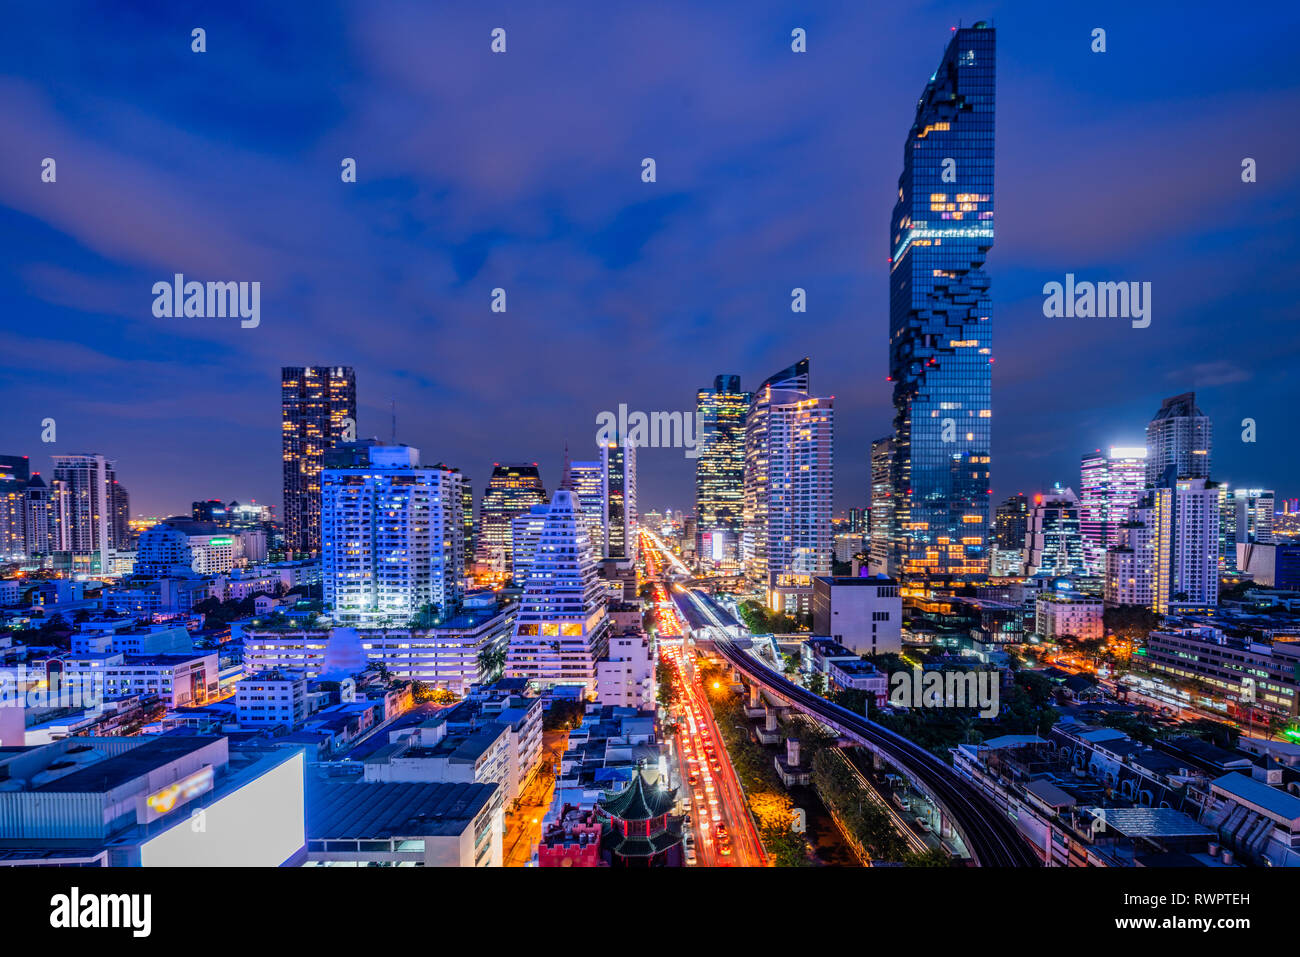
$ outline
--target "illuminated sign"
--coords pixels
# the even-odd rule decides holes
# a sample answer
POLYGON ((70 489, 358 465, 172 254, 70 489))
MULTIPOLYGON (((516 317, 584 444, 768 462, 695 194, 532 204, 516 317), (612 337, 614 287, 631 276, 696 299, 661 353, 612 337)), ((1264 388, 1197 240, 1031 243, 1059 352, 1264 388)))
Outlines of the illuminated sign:
POLYGON ((228 537, 211 538, 209 544, 215 546, 227 546, 233 544, 233 538, 228 537))
POLYGON ((169 812, 179 805, 186 803, 199 795, 212 790, 214 777, 213 767, 209 765, 145 797, 145 803, 158 817, 169 812))

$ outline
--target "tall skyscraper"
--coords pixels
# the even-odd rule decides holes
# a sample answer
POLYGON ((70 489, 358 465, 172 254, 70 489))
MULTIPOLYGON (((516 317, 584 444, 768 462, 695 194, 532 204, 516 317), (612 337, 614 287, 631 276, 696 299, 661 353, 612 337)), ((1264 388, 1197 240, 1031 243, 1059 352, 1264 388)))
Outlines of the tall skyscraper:
POLYGON ((1239 545, 1276 543, 1274 528, 1275 493, 1271 490, 1259 489, 1231 489, 1225 484, 1218 484, 1220 524, 1219 538, 1220 569, 1233 573, 1239 570, 1237 549, 1239 545))
POLYGON ((1219 493, 1216 485, 1204 478, 1180 478, 1175 481, 1169 480, 1154 490, 1155 534, 1155 556, 1153 590, 1154 608, 1158 614, 1175 614, 1214 608, 1218 601, 1219 547, 1219 493))
POLYGON ((983 22, 955 31, 937 69, 923 91, 905 144, 903 169, 891 223, 890 362, 894 409, 894 538, 898 574, 971 576, 986 573, 989 512, 991 393, 991 301, 985 259, 994 239, 994 138, 995 30, 983 22))
POLYGON ((791 613, 810 613, 814 577, 830 574, 833 549, 831 525, 833 498, 833 397, 812 397, 809 382, 809 362, 806 358, 767 379, 753 395, 746 422, 746 448, 742 555, 747 577, 764 591, 770 609, 791 613))
POLYGON ((521 587, 527 583, 549 509, 549 504, 539 504, 531 507, 529 511, 514 517, 512 521, 511 580, 513 585, 521 587))
POLYGON ((321 493, 320 474, 324 466, 324 454, 337 444, 354 439, 356 418, 356 391, 354 370, 349 367, 282 367, 282 394, 283 517, 285 549, 313 552, 321 550, 321 493))
POLYGON ((1028 499, 1022 492, 1009 497, 997 506, 993 530, 990 569, 992 575, 1001 577, 1018 575, 1022 573, 1024 545, 1027 527, 1029 504, 1028 499))
POLYGON ((595 556, 604 556, 604 470, 602 460, 570 462, 568 470, 570 488, 578 497, 580 510, 595 556))
POLYGON ((1058 485, 1048 492, 1035 495, 1027 513, 1023 555, 1022 575, 1077 576, 1085 574, 1083 541, 1080 528, 1079 500, 1071 488, 1062 488, 1058 485))
POLYGON ((1156 532, 1155 509, 1152 496, 1145 495, 1142 500, 1128 510, 1128 518, 1118 529, 1118 541, 1106 551, 1104 598, 1107 606, 1134 605, 1150 608, 1154 603, 1154 581, 1156 550, 1156 532))
POLYGON ((511 549, 512 521, 516 516, 527 513, 534 504, 546 504, 547 497, 536 462, 523 464, 495 464, 487 487, 480 501, 480 514, 477 553, 479 563, 493 573, 507 574, 511 566, 511 549))
POLYGON ((894 441, 892 436, 876 439, 871 443, 870 464, 869 571, 873 574, 891 574, 891 558, 893 554, 894 517, 892 476, 894 441))
POLYGON ((408 446, 374 446, 368 450, 368 464, 322 470, 322 572, 325 602, 339 622, 374 625, 387 621, 402 627, 427 605, 434 605, 443 616, 459 610, 463 591, 462 474, 446 467, 420 467, 419 451, 408 446))
POLYGON ((595 696, 596 661, 605 654, 611 625, 606 608, 605 589, 597 577, 595 561, 575 493, 563 488, 552 497, 528 575, 508 651, 505 676, 525 678, 537 690, 558 686, 581 686, 588 697, 595 696))
POLYGON ((54 478, 66 488, 67 498, 61 544, 64 550, 83 555, 99 554, 102 569, 108 569, 107 552, 116 548, 114 510, 119 501, 112 488, 116 481, 115 464, 100 454, 74 454, 70 455, 54 455, 54 478))
POLYGON ((1081 462, 1080 524, 1084 542, 1085 562, 1089 575, 1105 574, 1106 550, 1119 542, 1119 528, 1129 521, 1131 512, 1141 499, 1146 484, 1145 461, 1147 452, 1144 447, 1111 447, 1107 452, 1097 451, 1084 455, 1081 462))
POLYGON ((615 435, 613 439, 600 447, 602 467, 603 495, 605 508, 603 518, 604 558, 621 562, 635 560, 638 548, 637 533, 638 524, 637 499, 636 446, 625 437, 615 435))
POLYGON ((1210 475, 1212 444, 1212 421, 1196 407, 1195 393, 1189 392, 1163 400, 1161 407, 1147 427, 1145 477, 1147 486, 1155 486, 1165 482, 1166 470, 1173 466, 1177 478, 1191 478, 1208 479, 1210 475))
POLYGON ((741 391, 739 375, 718 375, 711 387, 697 391, 697 418, 699 430, 696 466, 696 533, 697 554, 706 559, 735 560, 741 530, 744 500, 745 422, 752 394, 741 391), (706 551, 703 547, 704 536, 709 536, 710 548, 706 551))
POLYGON ((0 560, 26 557, 26 520, 27 487, 30 481, 29 462, 27 456, 0 456, 0 560))

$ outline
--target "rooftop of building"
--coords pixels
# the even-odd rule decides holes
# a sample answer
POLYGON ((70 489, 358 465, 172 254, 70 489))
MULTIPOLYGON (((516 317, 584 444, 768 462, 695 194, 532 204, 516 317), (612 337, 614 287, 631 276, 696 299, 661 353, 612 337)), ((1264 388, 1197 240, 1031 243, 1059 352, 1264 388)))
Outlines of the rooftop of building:
MULTIPOLYGON (((166 734, 153 737, 123 753, 93 761, 52 781, 25 789, 50 793, 105 793, 119 786, 221 740, 221 736, 196 736, 173 734, 166 734)), ((52 764, 57 764, 73 751, 64 750, 52 764)), ((73 743, 72 748, 80 747, 93 748, 92 738, 84 745, 73 743)))
POLYGON ((891 585, 897 585, 898 581, 881 573, 874 576, 816 576, 814 580, 835 587, 867 586, 876 587, 891 585))
POLYGON ((389 783, 339 782, 309 777, 306 792, 306 822, 308 837, 312 840, 347 839, 384 839, 396 837, 456 836, 487 806, 498 785, 471 783, 389 783))

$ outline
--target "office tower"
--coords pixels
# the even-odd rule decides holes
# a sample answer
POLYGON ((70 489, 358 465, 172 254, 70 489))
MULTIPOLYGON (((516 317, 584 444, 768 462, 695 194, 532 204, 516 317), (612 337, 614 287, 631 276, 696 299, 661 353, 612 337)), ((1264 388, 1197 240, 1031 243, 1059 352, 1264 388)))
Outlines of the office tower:
POLYGON ((215 500, 192 501, 191 514, 192 519, 197 522, 210 522, 219 526, 227 526, 231 523, 227 505, 223 500, 215 500))
POLYGON ((64 544, 63 533, 67 525, 67 511, 68 497, 63 483, 55 480, 48 486, 38 473, 33 473, 24 490, 24 522, 25 554, 30 557, 49 555, 54 552, 68 550, 64 544))
POLYGON ((568 471, 570 488, 577 496, 581 513, 595 555, 600 556, 604 555, 604 468, 601 460, 569 462, 568 471))
POLYGON ((898 574, 970 576, 987 572, 986 544, 989 509, 991 395, 991 301, 985 260, 994 238, 994 30, 983 22, 955 31, 939 65, 923 91, 905 144, 903 169, 891 223, 890 338, 890 378, 894 385, 894 537, 898 574))
POLYGON ((832 555, 831 521, 833 482, 833 397, 814 397, 809 392, 809 359, 804 359, 767 379, 753 395, 746 422, 745 501, 742 550, 746 576, 765 593, 767 605, 774 610, 792 613, 810 613, 814 577, 829 574, 832 555))
POLYGON ((1154 602, 1154 580, 1156 535, 1154 503, 1151 498, 1145 497, 1128 510, 1128 518, 1117 530, 1117 543, 1106 550, 1104 593, 1105 603, 1110 606, 1129 605, 1151 607, 1154 602))
POLYGON ((1077 576, 1085 574, 1083 542, 1080 529, 1079 500, 1071 488, 1062 488, 1058 483, 1050 492, 1035 495, 1027 513, 1023 555, 1022 575, 1077 576))
POLYGON ((114 506, 119 502, 112 488, 116 480, 114 463, 99 454, 76 454, 72 455, 54 455, 54 478, 65 486, 67 493, 67 509, 61 544, 64 550, 83 555, 96 554, 100 556, 101 570, 107 569, 107 552, 115 548, 114 506))
POLYGON ((443 466, 421 467, 418 449, 401 445, 370 447, 368 464, 322 470, 322 573, 325 601, 336 620, 349 623, 404 626, 431 604, 442 617, 457 611, 461 606, 463 570, 462 474, 443 466))
POLYGON ((1231 489, 1223 483, 1218 484, 1220 520, 1220 569, 1235 574, 1240 568, 1238 557, 1238 546, 1275 543, 1274 523, 1275 494, 1272 490, 1256 489, 1231 489))
POLYGON ((283 513, 285 549, 297 552, 315 552, 321 549, 321 496, 320 473, 324 466, 324 454, 338 443, 351 440, 355 433, 356 413, 355 371, 349 367, 284 367, 282 371, 282 395, 283 513))
POLYGON ((26 557, 26 517, 27 487, 30 480, 29 465, 27 456, 0 456, 0 561, 26 557))
POLYGON ((1218 603, 1219 541, 1219 492, 1215 484, 1204 478, 1172 478, 1173 468, 1171 464, 1164 483, 1154 490, 1155 534, 1155 553, 1153 594, 1154 610, 1161 615, 1213 609, 1218 603))
POLYGON ((511 566, 511 522, 516 516, 526 513, 534 504, 546 504, 547 497, 536 463, 504 465, 494 462, 493 471, 480 503, 480 515, 477 548, 477 559, 490 573, 507 574, 511 566))
POLYGON ((1146 443, 1145 482, 1148 487, 1164 483, 1166 470, 1173 465, 1177 478, 1193 478, 1208 479, 1210 475, 1212 444, 1212 421, 1196 407, 1195 393, 1189 392, 1164 400, 1159 411, 1147 426, 1146 443))
POLYGON ((129 495, 126 488, 115 478, 109 487, 110 524, 110 539, 115 549, 126 550, 133 546, 132 535, 129 524, 129 495))
POLYGON ((739 375, 717 375, 712 388, 702 388, 697 393, 697 420, 699 429, 696 465, 696 515, 697 553, 706 559, 734 560, 741 530, 744 500, 745 422, 752 394, 741 391, 739 375), (703 536, 709 536, 709 550, 703 547, 703 536))
POLYGON ((477 540, 473 489, 472 483, 468 477, 464 477, 462 485, 462 518, 464 561, 464 569, 467 574, 471 571, 477 546, 477 540))
POLYGON ((850 508, 848 517, 849 519, 849 531, 864 535, 868 532, 869 528, 868 517, 868 510, 863 508, 850 508))
POLYGON ((511 571, 511 582, 518 588, 526 584, 541 538, 546 516, 549 511, 549 505, 534 505, 526 513, 516 516, 512 520, 511 571))
POLYGON ((605 588, 596 573, 596 563, 575 494, 563 488, 552 497, 524 590, 508 651, 505 672, 507 677, 525 678, 535 690, 564 686, 582 686, 588 698, 596 693, 596 661, 606 653, 610 624, 606 608, 605 588))
POLYGON ((1022 573, 1023 554, 1029 507, 1029 500, 1022 492, 1009 497, 997 506, 994 519, 990 565, 990 574, 1000 577, 1016 576, 1022 573))
POLYGON ((636 447, 628 438, 615 435, 612 440, 601 446, 602 486, 605 507, 603 515, 604 559, 621 562, 635 560, 638 548, 637 535, 637 515, 636 447))
POLYGON ((1110 447, 1106 453, 1100 450, 1082 456, 1081 464, 1080 524, 1085 546, 1085 564, 1090 575, 1104 574, 1106 549, 1118 543, 1118 529, 1129 520, 1130 510, 1141 500, 1146 483, 1145 470, 1146 449, 1142 447, 1110 447))
POLYGON ((870 472, 869 571, 873 574, 891 574, 894 530, 892 471, 894 442, 892 435, 872 441, 869 466, 870 472))

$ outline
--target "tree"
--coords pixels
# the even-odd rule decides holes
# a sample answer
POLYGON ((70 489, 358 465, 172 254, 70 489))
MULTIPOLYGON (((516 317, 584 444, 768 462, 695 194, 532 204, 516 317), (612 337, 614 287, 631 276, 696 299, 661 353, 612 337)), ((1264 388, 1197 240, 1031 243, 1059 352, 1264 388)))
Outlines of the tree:
POLYGON ((678 701, 680 696, 677 686, 675 669, 667 661, 661 660, 656 664, 655 675, 657 690, 657 700, 660 706, 667 710, 678 701))
POLYGON ((497 645, 483 648, 478 655, 478 662, 481 673, 487 681, 495 680, 503 672, 507 657, 507 650, 505 646, 497 645))
POLYGON ((807 686, 810 691, 820 696, 824 696, 826 692, 827 683, 825 674, 819 671, 814 671, 809 678, 807 686))

